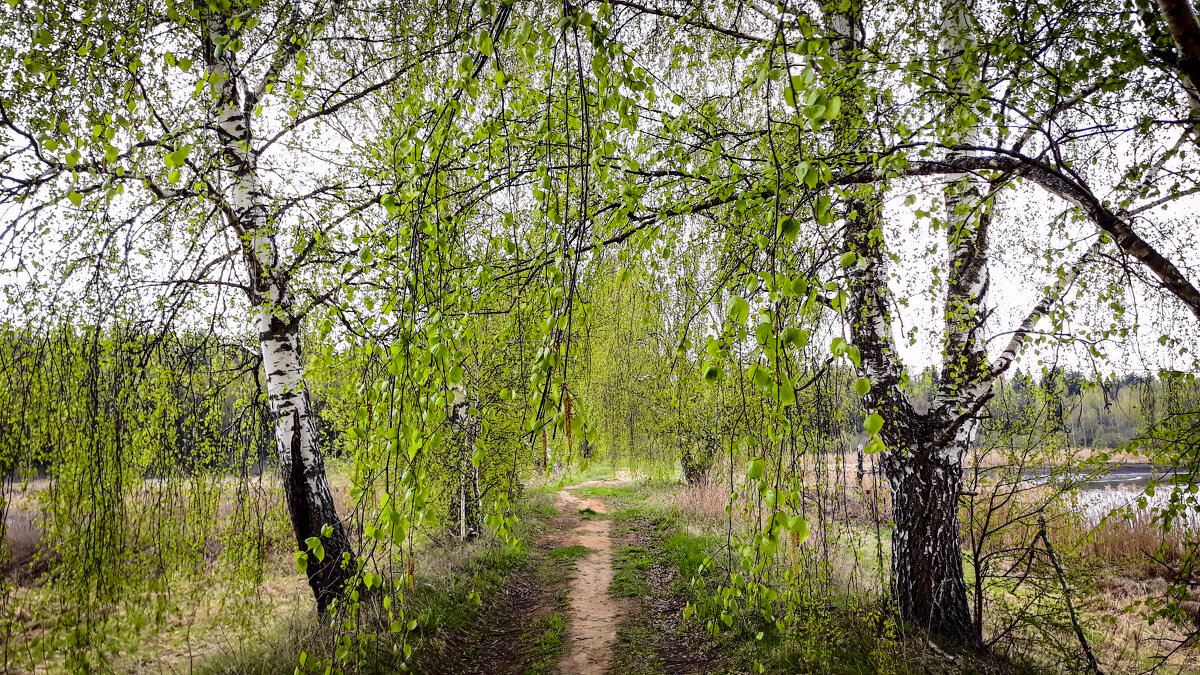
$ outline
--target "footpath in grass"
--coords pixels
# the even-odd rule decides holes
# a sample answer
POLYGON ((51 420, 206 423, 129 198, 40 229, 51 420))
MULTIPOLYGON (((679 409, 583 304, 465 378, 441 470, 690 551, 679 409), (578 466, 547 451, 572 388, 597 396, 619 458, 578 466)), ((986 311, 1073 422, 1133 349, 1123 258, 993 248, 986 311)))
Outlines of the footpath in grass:
POLYGON ((520 568, 507 575, 503 587, 488 596, 478 618, 481 629, 445 640, 435 656, 441 672, 496 673, 685 673, 722 672, 707 637, 698 625, 683 626, 684 590, 705 555, 707 540, 678 533, 668 535, 670 485, 618 477, 599 466, 582 475, 570 476, 531 493, 530 498, 544 504, 547 497, 553 498, 557 513, 546 518, 532 537, 520 568), (463 657, 453 664, 446 650, 455 651, 463 657))
POLYGON ((609 511, 603 499, 595 497, 580 497, 575 492, 589 487, 622 485, 622 480, 584 482, 561 490, 556 495, 556 504, 564 515, 562 524, 571 528, 566 535, 569 546, 585 548, 589 553, 580 557, 568 592, 570 625, 565 656, 561 664, 561 671, 583 675, 598 675, 609 671, 613 658, 612 647, 616 641, 618 624, 630 611, 629 603, 611 598, 610 591, 614 576, 613 561, 613 543, 610 535, 611 521, 600 517, 609 511))
MULTIPOLYGON (((485 572, 483 577, 503 577, 483 592, 479 609, 464 608, 464 613, 473 615, 471 621, 448 623, 440 638, 421 645, 414 660, 418 672, 505 673, 612 673, 617 630, 633 607, 630 603, 614 601, 609 591, 614 573, 612 561, 614 546, 609 537, 610 522, 602 517, 608 509, 603 498, 575 496, 578 491, 598 486, 622 485, 607 468, 598 466, 529 491, 522 501, 526 544, 515 554, 518 562, 485 572)), ((477 561, 487 569, 494 562, 485 556, 477 561)))
MULTIPOLYGON (((685 606, 701 604, 707 594, 739 591, 722 588, 728 575, 724 568, 727 553, 725 525, 712 518, 679 510, 677 497, 688 488, 675 481, 644 480, 615 485, 580 486, 572 491, 578 499, 604 499, 608 511, 583 516, 610 521, 614 572, 609 594, 617 601, 628 603, 618 627, 611 672, 639 674, 780 672, 865 673, 953 673, 960 672, 1005 673, 1020 670, 996 658, 969 654, 952 655, 933 646, 918 630, 909 635, 897 634, 885 611, 871 598, 824 594, 790 605, 777 602, 768 607, 745 606, 726 620, 696 612, 685 618, 685 606), (789 628, 783 633, 764 614, 782 616, 790 611, 789 628), (705 559, 715 559, 717 564, 704 567, 705 559)), ((777 559, 776 578, 781 578, 785 566, 800 569, 791 557, 803 553, 803 547, 777 559)))
POLYGON ((683 620, 684 609, 691 592, 690 583, 713 542, 701 536, 691 536, 679 530, 669 500, 676 485, 659 482, 642 482, 622 486, 577 490, 578 494, 604 496, 610 504, 609 518, 613 524, 612 536, 617 543, 614 555, 614 576, 610 596, 627 603, 630 610, 618 627, 613 672, 640 674, 728 672, 730 664, 716 649, 716 645, 697 623, 689 624, 683 620))

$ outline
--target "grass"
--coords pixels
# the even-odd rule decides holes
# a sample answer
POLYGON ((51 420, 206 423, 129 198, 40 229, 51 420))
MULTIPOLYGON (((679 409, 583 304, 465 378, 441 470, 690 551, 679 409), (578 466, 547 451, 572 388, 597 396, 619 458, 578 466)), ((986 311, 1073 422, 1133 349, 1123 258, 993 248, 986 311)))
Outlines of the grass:
POLYGON ((613 671, 633 675, 659 675, 668 672, 666 665, 655 649, 660 636, 656 628, 643 618, 622 623, 617 630, 617 648, 614 655, 613 671))
POLYGON ((574 494, 582 498, 598 497, 603 498, 615 498, 623 504, 644 502, 651 497, 651 493, 645 488, 645 482, 624 485, 612 486, 587 486, 573 489, 574 494))
POLYGON ((579 545, 570 545, 551 550, 547 554, 550 558, 554 558, 570 560, 574 560, 594 552, 594 550, 585 546, 579 545))
POLYGON ((610 464, 599 462, 587 462, 586 464, 582 464, 571 467, 568 471, 560 476, 547 476, 539 480, 544 480, 543 487, 552 491, 559 489, 560 487, 588 481, 610 480, 616 476, 616 471, 610 464))
MULTIPOLYGON (((403 590, 403 620, 416 623, 408 633, 408 645, 413 649, 407 664, 418 672, 435 672, 468 655, 461 647, 478 639, 482 629, 503 619, 494 616, 501 590, 516 576, 529 575, 539 584, 551 584, 569 574, 575 560, 591 551, 583 546, 569 546, 542 553, 527 546, 512 548, 495 541, 480 541, 451 548, 418 552, 422 562, 413 585, 403 590)), ((324 672, 318 665, 332 658, 337 635, 308 611, 286 618, 235 649, 227 649, 194 665, 196 673, 265 673, 292 672, 299 664, 303 647, 310 671, 324 672)), ((533 492, 519 504, 518 536, 527 541, 536 532, 546 529, 548 519, 558 513, 545 495, 533 492)), ((396 672, 403 660, 398 644, 395 653, 383 645, 394 644, 386 640, 374 645, 369 640, 360 646, 363 658, 349 669, 359 672, 396 672)), ((553 635, 561 642, 565 618, 560 617, 555 625, 546 625, 538 634, 522 637, 531 641, 533 658, 538 659, 552 651, 553 635)), ((376 629, 363 631, 362 635, 388 635, 390 619, 377 603, 363 603, 362 625, 376 629)))
POLYGON ((556 672, 558 660, 565 651, 565 640, 569 626, 568 616, 560 612, 555 612, 532 623, 527 630, 527 635, 531 636, 534 646, 534 658, 526 673, 539 675, 556 672))
POLYGON ((660 673, 691 668, 714 672, 816 672, 823 673, 1007 672, 1011 666, 969 656, 952 663, 920 636, 903 637, 878 599, 843 591, 830 592, 825 579, 783 550, 775 556, 772 575, 777 589, 789 568, 798 575, 789 597, 756 607, 745 598, 745 588, 735 588, 729 596, 715 595, 727 579, 724 523, 718 518, 696 520, 676 508, 678 493, 687 490, 660 483, 643 483, 612 487, 600 486, 577 489, 575 494, 616 499, 621 507, 613 511, 614 533, 628 540, 614 555, 615 576, 609 592, 615 597, 642 600, 647 607, 681 607, 685 602, 704 608, 681 623, 678 608, 664 614, 635 616, 620 625, 614 667, 617 672, 660 673), (731 598, 728 624, 720 618, 721 596, 731 598), (715 558, 718 563, 701 572, 705 560, 715 558), (782 620, 782 629, 768 615, 782 620), (680 664, 672 660, 681 658, 692 662, 680 664))
POLYGON ((628 546, 618 549, 613 561, 614 571, 614 576, 609 589, 610 595, 616 598, 642 597, 650 594, 650 588, 644 577, 644 572, 654 564, 655 560, 653 553, 650 549, 640 546, 628 546))
MULTIPOLYGON (((528 549, 516 549, 490 544, 480 546, 452 567, 438 571, 437 576, 419 576, 413 587, 404 592, 404 618, 416 623, 408 635, 413 650, 409 664, 423 673, 436 665, 456 642, 468 637, 490 608, 490 604, 512 574, 531 568, 531 555, 528 549)), ((244 644, 240 649, 224 651, 196 664, 195 671, 201 673, 267 673, 290 672, 298 666, 302 651, 311 667, 332 657, 337 635, 313 615, 306 613, 283 622, 255 641, 244 644)), ((395 672, 402 660, 400 655, 375 645, 365 644, 361 659, 352 669, 359 672, 395 672)), ((363 618, 365 626, 374 626, 379 634, 388 634, 388 617, 376 603, 363 605, 363 618)))
POLYGON ((566 647, 566 638, 570 625, 570 618, 567 612, 569 605, 569 596, 567 585, 574 576, 575 564, 578 559, 594 552, 591 548, 580 545, 569 545, 547 551, 541 561, 538 572, 538 584, 558 586, 553 595, 555 611, 548 615, 534 620, 524 632, 523 642, 532 645, 530 661, 525 672, 532 675, 542 675, 557 672, 557 665, 566 647))
MULTIPOLYGON (((813 538, 795 550, 782 543, 770 569, 769 583, 775 589, 791 588, 790 597, 754 608, 743 588, 730 589, 730 626, 719 618, 719 602, 680 622, 683 603, 702 604, 727 581, 725 487, 688 488, 657 480, 575 488, 574 495, 606 499, 609 515, 581 508, 580 517, 610 519, 615 547, 610 594, 640 608, 619 624, 613 671, 644 674, 684 671, 677 659, 698 659, 691 665, 702 671, 753 672, 759 665, 768 672, 1012 672, 1022 665, 959 655, 955 664, 917 632, 903 632, 880 601, 877 586, 847 588, 847 560, 860 566, 859 577, 875 577, 889 555, 888 529, 881 526, 882 559, 872 543, 857 551, 833 550, 829 567, 822 567, 817 547, 823 536, 869 533, 861 523, 838 520, 813 529, 813 538), (701 574, 702 563, 711 556, 717 564, 701 574), (782 631, 764 613, 784 620, 782 631), (788 572, 798 575, 790 586, 782 578, 788 572)), ((553 673, 565 650, 570 621, 567 587, 579 559, 595 552, 586 546, 515 550, 483 541, 467 545, 419 549, 417 584, 404 591, 405 621, 416 621, 408 643, 415 649, 408 663, 420 672, 442 672, 466 658, 483 633, 512 620, 498 603, 513 580, 539 588, 538 612, 527 615, 528 626, 514 626, 507 638, 519 663, 534 673, 553 673)), ((1091 531, 1071 519, 1051 520, 1051 538, 1069 566, 1087 574, 1071 580, 1092 644, 1115 671, 1153 666, 1146 651, 1113 656, 1113 650, 1152 639, 1141 618, 1128 610, 1134 601, 1160 593, 1162 580, 1135 562, 1139 551, 1157 542, 1150 524, 1116 519, 1091 531)), ((132 669, 190 669, 211 673, 269 673, 294 671, 302 648, 307 649, 310 667, 331 657, 336 635, 314 617, 300 576, 290 573, 270 577, 266 583, 280 585, 280 594, 265 602, 252 630, 217 636, 217 624, 200 619, 188 627, 186 645, 208 644, 210 649, 191 663, 175 632, 170 635, 176 657, 121 664, 132 669)), ((552 504, 557 483, 527 491, 519 506, 519 536, 528 543, 560 513, 552 504)), ((368 645, 358 672, 394 672, 402 658, 368 645)), ((610 468, 594 465, 564 483, 611 478, 610 468)), ((388 635, 387 621, 363 615, 364 634, 388 635)), ((747 519, 734 514, 735 536, 750 535, 747 519)), ((1034 591, 1028 584, 1019 590, 1022 598, 1034 591)), ((975 574, 968 563, 965 570, 969 583, 975 574)))

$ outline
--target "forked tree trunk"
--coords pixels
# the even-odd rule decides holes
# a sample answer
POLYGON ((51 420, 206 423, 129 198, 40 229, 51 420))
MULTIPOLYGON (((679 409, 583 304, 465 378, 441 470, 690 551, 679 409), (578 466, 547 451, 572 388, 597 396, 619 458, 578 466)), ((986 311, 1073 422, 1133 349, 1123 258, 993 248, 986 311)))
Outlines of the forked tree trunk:
MULTIPOLYGON (((849 292, 847 314, 853 339, 862 357, 860 373, 871 381, 871 389, 863 398, 864 408, 885 418, 882 438, 887 447, 881 461, 893 494, 892 594, 902 621, 971 647, 979 647, 969 612, 958 533, 958 499, 961 483, 961 465, 969 434, 956 433, 950 417, 935 413, 917 415, 904 390, 902 365, 894 342, 886 273, 887 255, 883 241, 883 213, 879 195, 868 186, 848 195, 843 205, 844 250, 857 255, 847 272, 849 292)), ((832 34, 831 53, 839 59, 848 75, 840 82, 844 113, 834 125, 835 143, 845 152, 859 151, 870 140, 863 135, 871 126, 866 117, 865 86, 859 77, 857 61, 865 44, 861 2, 830 4, 827 17, 832 34)), ((959 330, 967 335, 957 341, 974 348, 975 322, 970 321, 971 299, 957 296, 947 318, 948 331, 959 330)))

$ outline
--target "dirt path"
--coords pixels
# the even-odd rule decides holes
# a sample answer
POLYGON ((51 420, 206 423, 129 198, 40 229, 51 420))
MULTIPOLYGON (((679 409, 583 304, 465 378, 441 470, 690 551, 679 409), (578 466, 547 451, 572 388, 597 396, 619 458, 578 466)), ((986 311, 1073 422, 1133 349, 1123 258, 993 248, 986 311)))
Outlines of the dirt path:
POLYGON ((604 519, 586 519, 578 517, 579 511, 589 508, 600 514, 607 513, 607 506, 602 498, 579 498, 570 491, 575 488, 594 486, 615 486, 627 482, 620 480, 583 482, 558 491, 556 498, 557 506, 563 514, 575 517, 577 523, 563 545, 581 545, 595 551, 577 561, 577 572, 569 590, 570 631, 567 638, 566 653, 560 665, 561 673, 589 675, 606 673, 612 664, 612 647, 616 640, 618 623, 631 609, 628 602, 610 597, 609 588, 614 575, 612 563, 613 544, 609 534, 611 521, 604 519))

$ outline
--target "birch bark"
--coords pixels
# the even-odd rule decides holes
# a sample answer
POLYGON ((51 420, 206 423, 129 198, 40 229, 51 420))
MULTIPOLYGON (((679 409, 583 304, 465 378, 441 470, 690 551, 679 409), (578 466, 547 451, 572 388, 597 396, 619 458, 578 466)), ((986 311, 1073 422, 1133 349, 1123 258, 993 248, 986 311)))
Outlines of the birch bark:
POLYGON ((209 81, 217 87, 215 128, 225 159, 228 178, 226 219, 241 241, 242 256, 249 279, 249 301, 260 344, 284 493, 299 551, 306 551, 309 538, 319 538, 324 555, 322 560, 310 553, 306 573, 320 613, 326 613, 357 570, 350 543, 336 511, 317 435, 305 377, 298 318, 293 313, 287 273, 279 263, 279 252, 268 212, 269 196, 259 176, 251 120, 260 92, 249 89, 239 73, 234 53, 219 46, 214 38, 228 37, 223 16, 210 19, 206 52, 209 81))
MULTIPOLYGON (((892 336, 881 205, 874 186, 857 186, 843 206, 844 249, 857 255, 849 270, 847 314, 854 344, 860 349, 861 372, 873 385, 862 401, 867 411, 880 414, 886 421, 881 435, 887 447, 880 462, 893 494, 892 573, 891 592, 902 620, 971 647, 980 646, 970 617, 959 542, 958 498, 961 487, 961 461, 971 436, 962 423, 948 434, 947 418, 934 414, 917 414, 902 386, 903 367, 892 336)), ((953 261, 965 261, 951 276, 951 288, 947 295, 945 344, 948 364, 967 365, 961 372, 967 376, 986 363, 977 333, 981 324, 978 299, 987 293, 986 222, 969 217, 981 188, 965 181, 947 196, 947 209, 953 216, 950 240, 953 261)), ((835 5, 827 16, 834 37, 830 50, 851 75, 841 89, 843 114, 834 127, 840 152, 858 152, 867 141, 864 84, 855 64, 864 45, 861 3, 835 5)))
POLYGON ((471 404, 461 383, 452 388, 453 395, 450 419, 460 435, 462 444, 458 460, 457 472, 458 488, 451 505, 451 520, 456 526, 458 538, 465 541, 477 537, 482 531, 482 496, 480 486, 479 468, 471 458, 479 435, 480 421, 470 413, 471 404))

